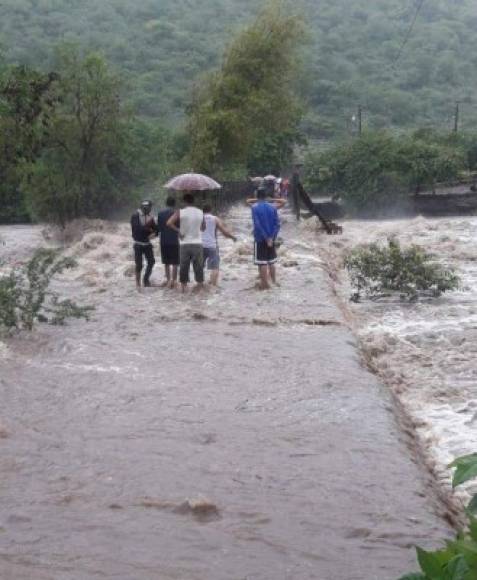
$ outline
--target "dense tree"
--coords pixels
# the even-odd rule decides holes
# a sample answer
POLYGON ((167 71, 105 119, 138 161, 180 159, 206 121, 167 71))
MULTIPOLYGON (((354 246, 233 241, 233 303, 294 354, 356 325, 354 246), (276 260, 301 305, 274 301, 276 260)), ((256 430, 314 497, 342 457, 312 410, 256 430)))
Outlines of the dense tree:
POLYGON ((471 147, 475 141, 461 139, 426 131, 420 131, 413 134, 394 135, 382 131, 366 132, 360 137, 348 142, 336 145, 323 152, 310 152, 305 164, 306 183, 310 189, 340 196, 350 210, 364 210, 377 213, 388 210, 392 211, 402 205, 409 193, 418 191, 426 187, 433 188, 436 182, 455 179, 468 165, 467 154, 471 152, 471 147))
POLYGON ((33 167, 30 179, 24 185, 29 209, 34 217, 63 223, 79 216, 95 217, 108 215, 132 189, 153 180, 160 172, 168 157, 168 135, 164 130, 151 124, 147 125, 132 116, 123 106, 120 99, 121 85, 118 76, 111 71, 103 57, 97 54, 82 55, 74 48, 66 48, 60 51, 56 68, 59 74, 58 90, 61 103, 57 108, 42 154, 33 167))
MULTIPOLYGON (((365 121, 370 127, 432 125, 440 128, 451 127, 454 101, 472 99, 477 83, 477 71, 474 47, 475 32, 477 25, 477 4, 472 0, 435 0, 423 4, 408 42, 400 49, 416 13, 417 3, 412 0, 301 0, 300 5, 303 9, 310 32, 310 41, 300 85, 303 96, 310 107, 310 118, 305 125, 319 138, 346 132, 352 115, 360 102, 365 109, 365 121)), ((66 0, 2 0, 2 17, 0 21, 0 36, 8 61, 52 68, 54 47, 65 39, 78 42, 89 49, 99 49, 131 79, 131 99, 144 115, 164 118, 173 126, 180 121, 198 76, 217 67, 229 38, 246 24, 251 22, 263 5, 263 0, 141 0, 83 0, 77 3, 66 0)), ((477 126, 477 111, 470 101, 462 106, 462 124, 468 128, 477 126)))
POLYGON ((280 2, 273 2, 247 27, 234 39, 227 51, 221 68, 204 81, 190 110, 189 131, 191 138, 191 162, 196 169, 207 172, 221 170, 233 164, 242 164, 252 171, 266 171, 289 162, 294 144, 299 137, 300 110, 293 93, 291 85, 294 73, 298 42, 302 33, 301 22, 297 17, 288 15, 280 2))
POLYGON ((52 73, 48 74, 40 73, 20 64, 20 66, 3 68, 0 79, 0 220, 14 221, 25 218, 26 210, 21 189, 22 182, 29 179, 32 166, 40 154, 51 129, 52 119, 57 102, 57 97, 55 87, 57 76, 52 73))

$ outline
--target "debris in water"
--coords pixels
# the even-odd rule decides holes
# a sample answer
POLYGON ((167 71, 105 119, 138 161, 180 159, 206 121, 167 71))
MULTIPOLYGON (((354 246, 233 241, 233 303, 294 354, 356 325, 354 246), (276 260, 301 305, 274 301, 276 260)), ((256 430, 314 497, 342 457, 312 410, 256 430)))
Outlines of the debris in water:
POLYGON ((146 508, 153 508, 161 510, 169 511, 172 513, 182 515, 190 515, 201 522, 206 522, 219 519, 220 517, 220 513, 218 507, 211 501, 203 497, 199 497, 194 499, 187 499, 183 502, 179 504, 170 501, 158 500, 147 498, 141 501, 139 505, 146 508))
POLYGON ((174 513, 185 515, 191 515, 200 521, 209 521, 219 519, 220 515, 217 506, 206 498, 199 497, 195 499, 188 499, 174 509, 174 513))
POLYGON ((276 326, 278 322, 274 321, 261 319, 254 318, 251 322, 255 325, 262 326, 276 326))
POLYGON ((194 312, 192 315, 192 319, 198 321, 211 320, 208 316, 200 312, 194 312))

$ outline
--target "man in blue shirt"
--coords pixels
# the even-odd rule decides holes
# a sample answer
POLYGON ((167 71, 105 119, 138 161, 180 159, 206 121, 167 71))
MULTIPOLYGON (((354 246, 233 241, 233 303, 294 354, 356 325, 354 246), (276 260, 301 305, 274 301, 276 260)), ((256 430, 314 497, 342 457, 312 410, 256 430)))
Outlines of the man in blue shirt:
POLYGON ((254 262, 258 266, 260 279, 259 288, 263 290, 270 288, 269 278, 273 283, 277 285, 275 264, 277 260, 276 246, 275 244, 280 228, 280 222, 277 209, 282 207, 286 201, 279 199, 272 199, 273 204, 266 201, 266 191, 264 187, 259 187, 257 191, 257 198, 246 200, 252 207, 252 214, 254 229, 254 262))

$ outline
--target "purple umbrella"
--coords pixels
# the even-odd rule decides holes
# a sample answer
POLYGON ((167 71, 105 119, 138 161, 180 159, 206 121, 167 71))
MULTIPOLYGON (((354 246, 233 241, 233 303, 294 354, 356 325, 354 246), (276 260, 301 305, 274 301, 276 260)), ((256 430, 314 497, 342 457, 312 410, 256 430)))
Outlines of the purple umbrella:
POLYGON ((164 187, 167 189, 171 189, 177 191, 201 191, 221 189, 221 185, 211 178, 205 175, 194 173, 189 173, 176 176, 167 182, 164 187))

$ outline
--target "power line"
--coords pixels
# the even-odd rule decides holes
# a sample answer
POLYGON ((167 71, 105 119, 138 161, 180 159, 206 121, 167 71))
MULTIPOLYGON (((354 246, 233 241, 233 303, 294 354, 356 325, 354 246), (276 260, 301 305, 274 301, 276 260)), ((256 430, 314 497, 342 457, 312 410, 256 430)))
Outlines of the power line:
POLYGON ((400 47, 397 55, 391 64, 391 68, 394 68, 397 63, 400 59, 404 50, 404 49, 408 42, 411 36, 420 12, 425 0, 419 0, 414 17, 409 28, 405 37, 400 47))

